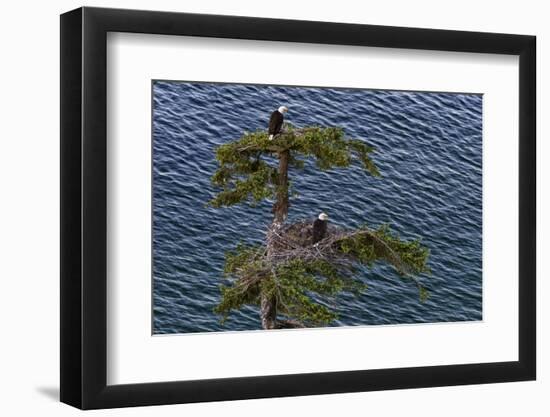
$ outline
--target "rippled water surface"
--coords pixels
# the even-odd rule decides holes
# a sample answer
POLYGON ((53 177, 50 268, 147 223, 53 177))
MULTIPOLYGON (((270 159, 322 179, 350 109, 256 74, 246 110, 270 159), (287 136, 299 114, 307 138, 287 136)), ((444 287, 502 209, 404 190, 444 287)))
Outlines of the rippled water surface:
POLYGON ((411 281, 402 279, 389 267, 381 264, 361 271, 361 279, 370 286, 360 297, 344 293, 333 304, 340 317, 333 325, 339 326, 482 320, 482 96, 473 94, 433 93, 154 81, 153 88, 153 330, 155 334, 260 329, 256 307, 247 307, 235 313, 222 325, 213 310, 219 300, 224 254, 238 242, 260 243, 271 220, 271 206, 268 201, 254 208, 243 205, 216 209, 204 206, 216 193, 209 180, 217 167, 214 155, 217 146, 239 138, 243 132, 266 128, 270 113, 280 105, 290 107, 285 119, 297 127, 309 125, 342 126, 348 136, 361 139, 378 149, 373 156, 383 178, 371 178, 359 167, 320 173, 311 162, 303 171, 290 171, 290 179, 300 195, 291 201, 289 221, 315 217, 322 210, 329 214, 331 223, 353 228, 364 223, 374 226, 387 223, 404 238, 420 238, 431 250, 429 262, 433 274, 419 277, 431 293, 426 303, 420 303, 417 290, 411 281))

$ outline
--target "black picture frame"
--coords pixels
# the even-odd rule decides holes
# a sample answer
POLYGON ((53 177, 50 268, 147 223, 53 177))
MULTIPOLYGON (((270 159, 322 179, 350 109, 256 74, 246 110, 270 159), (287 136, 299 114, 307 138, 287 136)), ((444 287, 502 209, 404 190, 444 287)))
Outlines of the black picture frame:
POLYGON ((288 20, 83 7, 61 15, 61 310, 61 401, 82 409, 89 409, 289 396, 533 380, 536 376, 536 134, 535 128, 536 84, 536 38, 531 36, 288 20), (106 301, 107 297, 106 249, 107 237, 106 41, 108 32, 122 32, 330 44, 517 55, 519 59, 519 308, 519 361, 505 362, 283 375, 119 385, 107 385, 106 301))

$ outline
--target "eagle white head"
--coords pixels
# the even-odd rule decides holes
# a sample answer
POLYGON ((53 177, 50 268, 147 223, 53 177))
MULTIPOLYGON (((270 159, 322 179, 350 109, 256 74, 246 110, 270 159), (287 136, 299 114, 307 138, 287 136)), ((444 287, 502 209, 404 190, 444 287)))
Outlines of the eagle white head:
POLYGON ((288 113, 288 108, 285 106, 280 106, 278 109, 278 111, 282 114, 286 113, 287 111, 288 113))
POLYGON ((323 221, 327 221, 329 217, 328 216, 326 213, 323 212, 319 214, 318 218, 323 221))

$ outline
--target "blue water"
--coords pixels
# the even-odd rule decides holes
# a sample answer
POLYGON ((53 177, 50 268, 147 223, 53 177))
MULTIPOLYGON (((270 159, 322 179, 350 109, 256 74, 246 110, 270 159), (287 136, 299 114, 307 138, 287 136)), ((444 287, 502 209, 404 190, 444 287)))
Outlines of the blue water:
POLYGON ((310 162, 303 171, 290 171, 290 179, 300 195, 291 200, 289 221, 313 218, 322 210, 329 214, 331 223, 348 227, 356 227, 366 222, 373 226, 387 223, 404 238, 420 238, 431 251, 429 262, 433 274, 419 277, 431 293, 426 303, 420 303, 416 286, 409 280, 401 278, 389 267, 381 264, 362 270, 357 278, 368 284, 368 290, 359 297, 344 292, 332 305, 340 315, 334 326, 464 321, 482 320, 482 95, 435 93, 174 82, 153 83, 153 333, 159 334, 233 330, 254 330, 260 328, 257 307, 247 307, 232 314, 223 326, 212 310, 219 301, 225 251, 233 248, 238 241, 262 243, 266 226, 271 222, 271 203, 265 202, 254 209, 244 205, 216 209, 204 206, 216 193, 209 180, 217 166, 214 156, 216 146, 239 138, 243 132, 266 128, 270 113, 280 105, 290 107, 285 119, 296 126, 317 125, 343 127, 349 137, 359 138, 376 147, 373 157, 382 175, 381 179, 370 177, 360 168, 319 172, 310 162))

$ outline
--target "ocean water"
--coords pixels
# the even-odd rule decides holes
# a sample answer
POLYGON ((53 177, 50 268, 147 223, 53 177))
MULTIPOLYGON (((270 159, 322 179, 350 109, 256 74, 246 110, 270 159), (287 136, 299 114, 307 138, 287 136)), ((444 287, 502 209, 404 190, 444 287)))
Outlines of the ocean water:
POLYGON ((239 138, 243 132, 266 128, 270 113, 280 105, 288 106, 287 121, 298 127, 307 125, 342 126, 349 137, 361 139, 376 148, 373 158, 383 176, 375 179, 358 167, 320 172, 309 162, 302 172, 291 169, 289 176, 299 196, 291 199, 289 220, 314 219, 321 210, 329 214, 331 223, 347 227, 356 227, 366 222, 373 227, 386 223, 403 238, 420 238, 431 251, 429 262, 432 273, 419 278, 431 294, 426 302, 420 304, 417 289, 410 279, 401 278, 389 267, 383 264, 361 269, 357 278, 368 284, 368 290, 360 297, 343 292, 332 305, 340 316, 331 326, 371 325, 482 320, 482 96, 475 94, 438 93, 155 81, 153 88, 153 334, 261 329, 257 307, 247 307, 233 313, 223 325, 213 310, 220 298, 224 254, 239 242, 261 243, 271 219, 271 203, 265 202, 254 208, 243 205, 215 209, 204 205, 217 193, 209 179, 218 166, 214 157, 216 146, 239 138))

